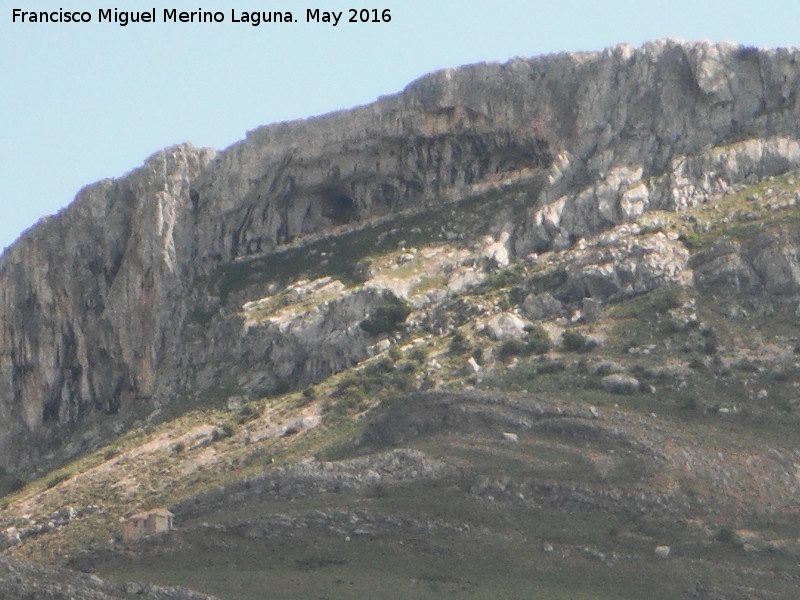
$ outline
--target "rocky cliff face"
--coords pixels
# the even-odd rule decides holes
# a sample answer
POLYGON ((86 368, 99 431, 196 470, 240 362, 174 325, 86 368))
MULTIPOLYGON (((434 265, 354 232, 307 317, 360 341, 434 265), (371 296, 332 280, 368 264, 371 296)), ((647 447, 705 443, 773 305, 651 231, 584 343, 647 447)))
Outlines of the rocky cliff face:
MULTIPOLYGON (((321 236, 341 236, 343 247, 356 241, 348 236, 412 211, 465 210, 462 199, 500 198, 500 208, 484 218, 480 233, 493 236, 472 263, 462 261, 445 272, 455 290, 469 270, 552 249, 560 249, 654 210, 685 210, 737 185, 800 168, 799 52, 664 41, 635 50, 623 45, 600 53, 567 54, 445 71, 424 77, 402 92, 368 106, 315 119, 261 128, 222 153, 182 145, 159 152, 126 177, 87 186, 67 209, 28 231, 0 258, 0 465, 11 470, 35 463, 46 450, 63 448, 85 424, 88 444, 99 426, 122 424, 140 408, 147 413, 180 395, 196 397, 216 386, 220 393, 250 393, 311 382, 363 360, 380 340, 358 324, 386 303, 388 284, 351 287, 280 314, 280 276, 292 262, 322 266, 333 260, 314 247, 321 236), (257 306, 270 306, 270 318, 255 318, 257 306)), ((653 281, 686 281, 688 255, 676 240, 654 236, 629 244, 615 241, 563 270, 566 278, 552 300, 561 303, 649 290, 653 281)), ((699 285, 759 286, 797 271, 796 255, 787 250, 780 265, 769 259, 785 243, 776 238, 735 248, 720 246, 693 264, 699 285)), ((400 225, 375 233, 374 243, 391 238, 398 247, 414 233, 400 225)), ((372 278, 368 271, 348 273, 359 283, 372 278)), ((796 291, 789 283, 774 292, 790 296, 796 291)))

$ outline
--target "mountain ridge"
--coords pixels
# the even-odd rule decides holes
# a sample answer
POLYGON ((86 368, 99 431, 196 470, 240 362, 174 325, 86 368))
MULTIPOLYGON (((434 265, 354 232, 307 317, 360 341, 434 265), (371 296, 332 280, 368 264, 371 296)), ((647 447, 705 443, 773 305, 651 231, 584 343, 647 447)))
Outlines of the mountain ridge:
MULTIPOLYGON (((259 128, 220 154, 185 145, 162 151, 125 177, 101 182, 80 191, 75 204, 28 233, 4 254, 1 265, 5 292, 0 387, 4 400, 2 446, 6 469, 37 462, 29 448, 59 445, 49 426, 70 428, 99 413, 111 413, 155 395, 187 365, 164 366, 185 342, 189 314, 211 314, 220 301, 195 289, 219 264, 278 249, 311 233, 359 223, 409 207, 435 207, 437 198, 462 195, 468 187, 506 178, 520 169, 548 170, 549 186, 540 197, 531 192, 531 205, 540 208, 508 231, 513 256, 562 245, 653 208, 697 202, 714 190, 677 169, 668 178, 666 191, 682 181, 689 194, 683 201, 640 186, 650 177, 670 173, 670 161, 701 154, 707 146, 783 135, 797 138, 793 85, 798 75, 793 51, 740 48, 736 46, 662 41, 635 50, 623 45, 598 53, 564 54, 497 65, 483 64, 428 75, 374 104, 313 119, 259 128), (70 255, 71 265, 54 266, 70 255), (591 181, 583 195, 572 193, 591 181), (195 307, 184 306, 190 296, 195 307)), ((798 164, 797 143, 776 141, 743 152, 744 169, 772 174, 798 164)), ((746 173, 721 173, 723 186, 746 173)))
MULTIPOLYGON (((4 492, 0 544, 5 556, 98 573, 112 581, 138 580, 198 589, 221 598, 260 598, 267 581, 283 596, 373 596, 390 574, 397 597, 552 593, 553 597, 632 597, 789 598, 797 576, 797 393, 800 298, 800 150, 795 90, 800 86, 800 51, 664 41, 644 46, 465 67, 424 76, 397 94, 356 110, 256 130, 221 152, 181 145, 160 151, 124 177, 87 186, 71 206, 27 233, 0 258, 0 380, 4 492), (161 505, 173 510, 178 530, 143 540, 121 540, 119 518, 161 505)), ((98 590, 125 590, 95 581, 98 590)))

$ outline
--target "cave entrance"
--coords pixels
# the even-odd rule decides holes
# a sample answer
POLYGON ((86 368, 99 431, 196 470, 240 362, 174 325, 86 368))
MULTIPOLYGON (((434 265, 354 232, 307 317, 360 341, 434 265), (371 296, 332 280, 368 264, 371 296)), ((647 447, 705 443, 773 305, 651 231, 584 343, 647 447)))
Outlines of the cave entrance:
POLYGON ((356 220, 357 214, 355 203, 351 197, 343 193, 327 193, 321 199, 320 214, 325 218, 330 220, 336 225, 343 225, 356 220))

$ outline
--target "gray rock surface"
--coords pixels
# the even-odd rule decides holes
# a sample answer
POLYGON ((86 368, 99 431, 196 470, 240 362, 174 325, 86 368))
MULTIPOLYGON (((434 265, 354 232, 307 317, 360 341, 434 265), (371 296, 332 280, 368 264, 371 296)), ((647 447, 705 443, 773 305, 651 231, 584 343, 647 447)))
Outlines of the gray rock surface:
POLYGON ((509 313, 500 313, 489 320, 486 325, 486 331, 490 338, 494 340, 501 341, 512 339, 521 339, 525 337, 526 333, 525 328, 527 324, 524 320, 513 314, 509 313))
POLYGON ((539 294, 532 293, 527 295, 522 306, 522 310, 527 317, 533 320, 543 320, 559 316, 564 312, 564 305, 547 291, 539 294))
POLYGON ((532 291, 522 304, 527 316, 543 318, 557 315, 565 303, 582 303, 588 298, 589 314, 596 316, 601 308, 597 303, 639 295, 667 285, 689 285, 692 281, 692 271, 689 265, 690 252, 679 241, 660 232, 646 235, 635 235, 639 232, 626 226, 620 226, 600 236, 590 245, 582 244, 564 254, 551 273, 545 276, 534 275, 525 285, 532 291))
POLYGON ((696 254, 691 261, 696 285, 702 290, 715 295, 732 306, 741 302, 761 311, 796 306, 800 292, 800 240, 795 233, 788 231, 766 231, 761 234, 741 241, 726 239, 721 240, 708 250, 696 254))

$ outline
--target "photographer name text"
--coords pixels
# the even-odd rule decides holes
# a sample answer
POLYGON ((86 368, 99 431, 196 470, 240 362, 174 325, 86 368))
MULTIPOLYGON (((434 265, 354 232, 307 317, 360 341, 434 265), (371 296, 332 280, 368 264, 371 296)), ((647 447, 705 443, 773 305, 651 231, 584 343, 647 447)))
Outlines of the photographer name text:
POLYGON ((337 11, 309 8, 299 12, 275 10, 267 11, 259 11, 232 9, 226 12, 199 9, 195 11, 183 11, 172 8, 142 10, 134 11, 109 8, 97 9, 96 12, 81 10, 36 11, 13 8, 11 12, 12 22, 18 24, 41 24, 50 23, 75 24, 98 23, 126 26, 156 23, 179 24, 208 24, 231 23, 258 26, 270 24, 291 24, 300 23, 336 26, 347 24, 383 24, 392 22, 391 9, 369 8, 353 8, 337 11))

